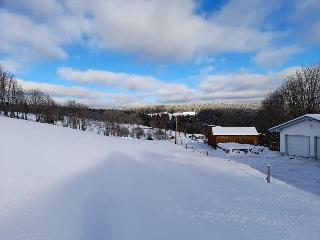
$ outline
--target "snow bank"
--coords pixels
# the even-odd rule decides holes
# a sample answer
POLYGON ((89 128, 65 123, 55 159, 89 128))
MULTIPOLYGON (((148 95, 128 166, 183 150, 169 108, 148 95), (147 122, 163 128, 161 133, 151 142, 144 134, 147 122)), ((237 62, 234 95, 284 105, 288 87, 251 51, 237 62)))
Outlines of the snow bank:
POLYGON ((239 149, 243 150, 241 149, 249 150, 254 148, 256 146, 248 144, 231 143, 218 143, 218 147, 219 147, 225 150, 231 151, 235 149, 239 149))
POLYGON ((108 137, 51 125, 0 117, 0 197, 0 239, 18 240, 23 239, 41 240, 46 239, 58 240, 80 239, 84 240, 113 239, 128 239, 132 240, 151 239, 202 239, 269 239, 320 239, 320 198, 275 180, 271 184, 267 184, 264 175, 246 165, 220 158, 207 157, 164 141, 142 141, 131 139, 108 137))
POLYGON ((258 154, 265 153, 263 154, 269 153, 269 149, 267 147, 251 145, 249 144, 230 143, 218 143, 218 147, 225 151, 226 153, 241 154, 239 153, 250 154, 258 154))

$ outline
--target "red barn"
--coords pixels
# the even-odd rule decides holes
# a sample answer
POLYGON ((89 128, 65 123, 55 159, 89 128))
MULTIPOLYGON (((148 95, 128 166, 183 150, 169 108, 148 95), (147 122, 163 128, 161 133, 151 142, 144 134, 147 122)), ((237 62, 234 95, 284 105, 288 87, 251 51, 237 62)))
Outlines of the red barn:
POLYGON ((255 127, 233 127, 209 126, 208 129, 207 133, 208 137, 208 144, 214 147, 216 147, 218 143, 224 143, 233 142, 243 144, 250 144, 257 145, 258 143, 258 135, 259 135, 255 127))

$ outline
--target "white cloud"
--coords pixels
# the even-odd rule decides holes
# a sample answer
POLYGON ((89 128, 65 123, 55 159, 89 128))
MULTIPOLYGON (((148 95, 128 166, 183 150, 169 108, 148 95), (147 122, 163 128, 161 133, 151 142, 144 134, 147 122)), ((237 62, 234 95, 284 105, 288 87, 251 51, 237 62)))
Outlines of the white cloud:
POLYGON ((205 63, 206 64, 212 64, 215 60, 215 58, 214 57, 210 57, 204 56, 199 54, 196 59, 195 62, 197 65, 205 63))
MULTIPOLYGON (((37 88, 52 95, 58 102, 62 102, 67 99, 71 98, 88 105, 101 108, 108 107, 116 107, 133 106, 157 103, 182 103, 197 102, 220 101, 245 101, 260 100, 269 93, 273 91, 282 84, 287 76, 295 72, 298 67, 291 67, 278 72, 265 74, 251 73, 244 70, 230 74, 206 74, 208 75, 199 74, 198 79, 199 84, 193 87, 190 87, 182 83, 168 83, 164 81, 156 80, 158 86, 154 88, 141 85, 140 79, 144 79, 145 76, 141 75, 130 80, 132 85, 140 86, 133 91, 126 85, 121 82, 129 81, 122 76, 131 76, 131 74, 125 73, 117 73, 105 71, 92 72, 88 70, 84 71, 69 69, 64 74, 70 78, 77 79, 77 82, 92 84, 99 83, 118 87, 118 92, 110 91, 110 88, 106 88, 104 92, 93 91, 83 87, 70 87, 46 83, 42 83, 20 80, 19 81, 25 89, 32 89, 37 88), (108 76, 112 76, 111 80, 108 76), (83 75, 79 81, 82 73, 83 75), (138 85, 136 82, 138 78, 138 85)), ((146 75, 146 80, 150 77, 146 75)))
POLYGON ((23 67, 20 63, 10 59, 0 59, 0 64, 4 66, 6 70, 8 70, 10 72, 16 72, 23 68, 23 67))
POLYGON ((217 14, 216 19, 217 22, 222 25, 226 25, 233 26, 242 27, 244 26, 256 29, 260 29, 266 25, 266 19, 270 14, 281 6, 281 2, 277 0, 271 0, 267 1, 263 0, 230 0, 227 4, 223 6, 221 11, 217 14))
POLYGON ((320 43, 320 20, 314 22, 309 25, 305 33, 304 37, 308 42, 315 43, 315 44, 320 43))
POLYGON ((20 1, 6 0, 2 0, 2 4, 6 7, 7 7, 16 11, 22 11, 32 17, 40 21, 43 21, 49 19, 53 20, 56 16, 64 14, 63 13, 63 8, 61 4, 57 1, 53 0, 41 0, 41 10, 39 9, 40 5, 38 0, 28 0, 20 1))
POLYGON ((160 87, 164 83, 152 76, 147 76, 134 74, 122 73, 117 73, 109 71, 93 70, 91 69, 82 71, 77 69, 62 67, 64 68, 59 68, 57 72, 60 77, 69 80, 80 83, 92 84, 96 84, 110 86, 119 87, 131 90, 148 89, 154 89, 160 87))
POLYGON ((200 75, 207 75, 214 70, 214 67, 210 65, 208 66, 206 66, 200 70, 200 75))
POLYGON ((303 1, 299 0, 295 0, 293 5, 293 9, 290 13, 289 18, 290 23, 295 27, 292 30, 292 34, 300 41, 304 43, 312 43, 316 44, 320 43, 320 5, 319 0, 305 0, 303 1))
POLYGON ((204 72, 200 72, 198 76, 191 76, 196 79, 200 83, 192 88, 183 83, 169 83, 155 78, 151 76, 135 75, 124 73, 118 73, 106 71, 90 70, 86 70, 82 71, 69 68, 60 68, 58 72, 61 77, 80 83, 93 84, 102 84, 108 86, 116 86, 118 94, 108 94, 107 98, 107 103, 114 105, 136 105, 153 102, 170 103, 204 102, 217 100, 221 101, 226 100, 260 100, 269 93, 281 85, 287 76, 293 73, 298 68, 292 67, 278 72, 265 74, 251 73, 243 69, 239 72, 228 74, 212 74, 208 71, 204 72))
POLYGON ((183 0, 161 1, 157 0, 143 1, 133 1, 129 0, 113 1, 94 0, 81 2, 68 0, 64 1, 46 0, 41 3, 41 11, 38 10, 39 2, 35 0, 19 1, 9 1, 4 2, 5 9, 10 9, 10 12, 5 10, 0 11, 0 25, 4 30, 10 25, 10 30, 2 38, 0 51, 18 57, 18 53, 34 58, 64 58, 68 55, 64 48, 66 44, 84 42, 92 46, 108 49, 134 53, 146 59, 160 59, 168 61, 185 61, 198 55, 204 58, 208 55, 230 52, 253 52, 269 46, 278 33, 263 29, 262 22, 271 12, 275 4, 259 0, 253 2, 249 1, 240 4, 236 1, 232 0, 219 11, 208 17, 195 14, 199 2, 194 0, 183 0), (243 7, 247 11, 240 11, 243 7))
POLYGON ((266 74, 262 74, 252 73, 241 71, 238 73, 219 75, 210 75, 206 76, 200 84, 200 89, 202 92, 205 99, 217 100, 226 99, 233 99, 233 100, 245 98, 250 99, 254 98, 257 99, 262 99, 268 93, 274 90, 282 84, 287 76, 295 72, 298 67, 291 67, 278 72, 266 74))
MULTIPOLYGON (((132 96, 129 97, 128 92, 134 92, 136 96, 140 96, 139 101, 135 100, 134 102, 148 101, 149 98, 155 99, 160 102, 181 102, 187 99, 192 100, 196 91, 191 89, 184 84, 172 83, 168 83, 151 76, 112 72, 104 70, 81 70, 69 68, 59 68, 57 72, 60 77, 64 79, 79 83, 91 84, 96 85, 96 84, 114 87, 118 88, 119 95, 115 95, 120 97, 122 102, 130 99, 128 103, 132 104, 132 96)), ((118 98, 112 97, 115 101, 118 98)))
POLYGON ((89 100, 90 99, 99 99, 105 96, 106 95, 105 93, 89 90, 85 88, 81 87, 68 87, 63 85, 59 85, 42 82, 38 82, 28 81, 20 79, 18 79, 18 81, 22 86, 25 90, 38 89, 43 91, 44 92, 49 94, 54 97, 61 98, 73 98, 89 100))
POLYGON ((195 99, 196 97, 197 91, 194 89, 189 88, 189 87, 184 84, 168 84, 156 90, 148 92, 143 94, 145 96, 151 97, 156 99, 157 102, 166 103, 174 103, 189 102, 195 99))
POLYGON ((301 47, 300 47, 296 45, 291 46, 279 48, 271 48, 265 49, 257 53, 255 57, 255 63, 264 66, 269 67, 273 67, 281 65, 293 56, 298 53, 302 51, 301 47))
MULTIPOLYGON (((181 61, 192 58, 198 54, 214 54, 233 51, 238 52, 251 52, 260 49, 269 45, 274 37, 274 33, 270 32, 262 31, 257 27, 252 27, 248 22, 256 23, 257 21, 253 17, 247 20, 245 24, 230 24, 224 16, 224 11, 228 11, 228 7, 222 9, 222 11, 212 17, 208 18, 194 14, 197 7, 196 1, 186 0, 174 0, 172 1, 93 1, 91 8, 93 16, 92 25, 92 30, 93 36, 100 47, 136 53, 141 56, 158 59, 175 60, 181 61)), ((234 10, 233 18, 235 19, 240 13, 234 10)), ((257 9, 263 4, 256 4, 257 9)), ((270 13, 271 9, 268 10, 264 15, 270 13)), ((230 4, 232 4, 237 1, 231 1, 230 4)))
POLYGON ((0 11, 0 29, 6 29, 1 33, 0 44, 0 53, 6 54, 14 59, 26 62, 30 60, 39 59, 50 59, 54 58, 65 59, 67 54, 62 47, 60 38, 47 26, 43 24, 35 24, 28 18, 24 16, 10 13, 5 11, 0 11))

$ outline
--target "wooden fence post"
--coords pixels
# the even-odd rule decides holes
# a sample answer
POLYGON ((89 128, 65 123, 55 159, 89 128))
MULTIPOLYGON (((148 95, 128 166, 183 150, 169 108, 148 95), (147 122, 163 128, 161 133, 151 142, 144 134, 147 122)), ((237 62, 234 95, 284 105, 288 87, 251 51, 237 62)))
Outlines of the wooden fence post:
POLYGON ((206 153, 208 157, 208 150, 206 153))
POLYGON ((186 150, 188 147, 187 146, 187 142, 185 145, 186 150))
POLYGON ((266 179, 269 184, 271 181, 271 166, 269 165, 267 165, 267 178, 266 179))

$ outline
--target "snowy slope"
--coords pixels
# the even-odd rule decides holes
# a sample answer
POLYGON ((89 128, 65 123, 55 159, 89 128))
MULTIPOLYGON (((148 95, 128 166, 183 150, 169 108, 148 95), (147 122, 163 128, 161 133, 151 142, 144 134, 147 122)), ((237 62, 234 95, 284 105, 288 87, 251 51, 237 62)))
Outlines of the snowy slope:
POLYGON ((57 239, 61 240, 74 239, 90 240, 107 239, 176 239, 320 239, 320 198, 275 180, 271 184, 267 184, 264 175, 243 164, 218 158, 206 157, 164 141, 144 141, 133 139, 107 137, 71 129, 32 122, 0 117, 0 239, 57 239))

